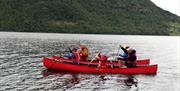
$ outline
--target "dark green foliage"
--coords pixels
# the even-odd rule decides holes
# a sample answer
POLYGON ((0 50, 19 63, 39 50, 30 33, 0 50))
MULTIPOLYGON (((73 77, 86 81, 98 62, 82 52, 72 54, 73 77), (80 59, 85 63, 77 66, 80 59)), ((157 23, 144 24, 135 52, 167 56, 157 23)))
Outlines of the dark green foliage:
POLYGON ((179 33, 180 17, 176 16, 155 6, 150 0, 0 0, 0 5, 1 9, 0 12, 0 31, 11 31, 34 32, 48 32, 71 33, 82 33, 113 34, 128 34, 135 35, 133 34, 154 35, 167 35, 175 33, 179 33))

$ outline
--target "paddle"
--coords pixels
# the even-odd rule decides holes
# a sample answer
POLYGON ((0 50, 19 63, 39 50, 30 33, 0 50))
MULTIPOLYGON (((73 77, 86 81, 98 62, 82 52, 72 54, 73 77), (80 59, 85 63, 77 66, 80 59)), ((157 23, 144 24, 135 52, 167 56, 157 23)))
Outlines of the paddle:
POLYGON ((117 52, 117 56, 118 56, 120 48, 121 48, 121 46, 120 44, 117 52))
POLYGON ((89 63, 88 62, 87 67, 94 61, 96 57, 101 51, 100 51, 94 56, 93 57, 89 63))
POLYGON ((100 52, 100 50, 91 60, 88 64, 88 65, 94 61, 96 57, 100 52))
MULTIPOLYGON (((68 51, 71 53, 73 53, 72 49, 69 47, 68 46, 68 51)), ((50 68, 56 64, 57 60, 54 60, 54 62, 50 67, 50 68)), ((61 55, 60 55, 60 57, 65 57, 61 55)), ((67 50, 67 49, 66 48, 66 50, 67 50)))
POLYGON ((70 53, 72 53, 72 51, 70 47, 68 47, 70 53))
POLYGON ((71 46, 67 47, 67 49, 63 52, 68 52, 69 50, 70 53, 74 53, 73 52, 72 48, 71 50, 72 46, 71 46))
POLYGON ((94 61, 96 56, 100 53, 100 51, 94 56, 93 57, 89 63, 87 65, 85 69, 83 69, 83 71, 87 70, 88 66, 94 61))
POLYGON ((117 52, 117 53, 116 57, 117 55, 116 60, 118 60, 118 61, 119 63, 119 68, 120 66, 120 59, 119 61, 118 59, 117 56, 118 58, 119 51, 121 47, 121 46, 120 44, 117 52))

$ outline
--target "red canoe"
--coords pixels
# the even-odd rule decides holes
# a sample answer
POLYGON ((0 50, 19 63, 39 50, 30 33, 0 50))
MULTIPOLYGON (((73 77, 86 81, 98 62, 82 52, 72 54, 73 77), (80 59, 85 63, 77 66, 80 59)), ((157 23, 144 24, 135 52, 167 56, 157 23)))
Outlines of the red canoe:
MULTIPOLYGON (((61 57, 53 55, 52 57, 51 55, 51 59, 58 61, 61 61, 70 62, 70 63, 74 61, 76 59, 68 59, 61 57)), ((136 63, 137 66, 143 66, 151 64, 150 63, 150 59, 145 59, 141 60, 137 60, 136 63)), ((107 65, 112 65, 113 64, 115 66, 123 66, 123 64, 121 62, 117 61, 109 61, 108 60, 107 65)), ((98 62, 100 61, 94 60, 93 62, 89 63, 91 60, 87 60, 89 61, 81 61, 78 63, 83 64, 87 64, 98 65, 99 63, 98 62)))
POLYGON ((59 62, 55 61, 52 59, 47 58, 43 58, 42 63, 43 61, 43 65, 48 69, 55 70, 63 71, 67 71, 79 73, 91 73, 106 74, 104 73, 111 74, 156 74, 157 70, 157 65, 140 66, 133 68, 109 68, 111 67, 103 68, 91 67, 87 65, 83 65, 73 64, 65 62, 59 62))

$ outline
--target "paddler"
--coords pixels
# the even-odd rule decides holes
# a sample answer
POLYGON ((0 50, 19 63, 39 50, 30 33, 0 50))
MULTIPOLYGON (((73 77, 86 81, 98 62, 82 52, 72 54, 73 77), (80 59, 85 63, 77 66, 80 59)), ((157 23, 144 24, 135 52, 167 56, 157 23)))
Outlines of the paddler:
POLYGON ((128 46, 124 46, 124 47, 120 45, 121 49, 123 50, 123 54, 119 54, 120 58, 117 59, 120 60, 122 62, 123 61, 126 67, 131 68, 131 67, 135 67, 135 65, 136 67, 135 62, 137 58, 136 54, 136 50, 131 48, 128 46))
POLYGON ((99 64, 98 67, 103 68, 107 68, 107 61, 108 57, 106 55, 99 53, 96 58, 96 60, 99 60, 99 64))
POLYGON ((128 52, 131 48, 128 46, 124 46, 124 47, 120 45, 120 47, 123 51, 123 54, 119 54, 120 58, 117 59, 120 60, 126 61, 128 57, 128 52))
POLYGON ((136 54, 136 50, 134 49, 130 49, 128 52, 128 57, 125 62, 125 66, 127 66, 127 68, 131 68, 136 66, 135 61, 136 63, 137 58, 136 54))
POLYGON ((80 61, 84 60, 82 61, 88 61, 88 48, 84 45, 80 45, 80 50, 78 50, 78 60, 80 61))
POLYGON ((124 46, 120 45, 120 47, 123 51, 122 55, 121 53, 120 53, 117 58, 117 59, 119 63, 119 67, 123 67, 123 63, 124 65, 126 60, 127 61, 128 56, 128 52, 130 49, 130 47, 128 46, 124 46))
POLYGON ((69 48, 70 53, 68 53, 61 55, 65 58, 70 59, 76 59, 77 57, 77 49, 75 48, 71 49, 69 48))

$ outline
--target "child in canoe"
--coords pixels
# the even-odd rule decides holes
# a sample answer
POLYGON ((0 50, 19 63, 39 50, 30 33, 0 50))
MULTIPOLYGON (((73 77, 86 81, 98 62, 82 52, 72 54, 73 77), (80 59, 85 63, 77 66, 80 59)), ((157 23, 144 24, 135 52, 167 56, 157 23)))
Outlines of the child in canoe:
POLYGON ((74 49, 69 48, 69 52, 71 53, 62 54, 61 56, 68 59, 75 59, 78 63, 80 61, 84 61, 88 60, 88 48, 84 45, 80 45, 80 49, 72 48, 74 49))
POLYGON ((99 53, 96 58, 96 60, 99 60, 99 64, 98 67, 102 68, 106 68, 107 66, 107 61, 108 57, 106 55, 99 53))

